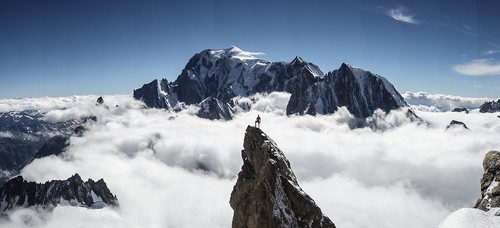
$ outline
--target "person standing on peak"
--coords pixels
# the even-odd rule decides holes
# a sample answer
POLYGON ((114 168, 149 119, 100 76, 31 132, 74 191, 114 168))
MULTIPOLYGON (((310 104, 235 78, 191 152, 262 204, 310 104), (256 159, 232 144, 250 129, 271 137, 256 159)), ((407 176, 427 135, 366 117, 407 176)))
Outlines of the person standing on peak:
POLYGON ((258 128, 260 128, 260 126, 261 120, 260 115, 258 115, 255 122, 255 126, 256 128, 258 123, 258 128))

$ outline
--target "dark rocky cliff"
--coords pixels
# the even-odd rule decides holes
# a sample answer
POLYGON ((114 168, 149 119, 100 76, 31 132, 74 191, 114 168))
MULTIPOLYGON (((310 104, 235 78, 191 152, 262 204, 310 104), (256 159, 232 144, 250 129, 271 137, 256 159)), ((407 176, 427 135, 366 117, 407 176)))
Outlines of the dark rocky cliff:
POLYGON ((500 112, 500 99, 496 100, 498 101, 492 101, 486 102, 479 107, 481 113, 489 113, 500 112))
POLYGON ((480 182, 481 184, 481 199, 478 200, 475 206, 477 208, 486 211, 493 207, 500 207, 500 188, 499 184, 500 180, 500 152, 491 150, 487 153, 484 158, 483 163, 484 172, 480 182))
POLYGON ((19 207, 25 207, 40 206, 44 208, 51 209, 61 203, 65 202, 76 207, 80 205, 95 208, 99 208, 104 206, 103 204, 110 206, 118 206, 118 199, 111 193, 103 179, 96 182, 91 179, 85 182, 81 178, 77 173, 66 180, 54 180, 43 183, 27 182, 22 176, 18 176, 5 183, 0 189, 0 213, 19 207))
POLYGON ((235 227, 336 227, 333 223, 321 210, 310 196, 301 189, 293 172, 289 162, 273 140, 268 137, 264 132, 257 128, 249 126, 247 126, 244 142, 244 149, 242 152, 243 165, 236 184, 231 194, 230 204, 234 211, 232 226, 235 227))

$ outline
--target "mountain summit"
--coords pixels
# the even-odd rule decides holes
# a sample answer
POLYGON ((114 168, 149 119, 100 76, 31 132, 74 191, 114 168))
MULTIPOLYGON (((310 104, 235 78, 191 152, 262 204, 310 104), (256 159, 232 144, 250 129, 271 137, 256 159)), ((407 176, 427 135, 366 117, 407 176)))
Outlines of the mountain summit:
POLYGON ((247 126, 244 142, 244 149, 242 153, 243 164, 242 169, 238 176, 237 182, 231 194, 230 204, 234 211, 232 227, 336 227, 333 223, 321 210, 310 196, 301 189, 293 172, 289 162, 282 151, 277 147, 276 143, 258 128, 247 126))
POLYGON ((235 105, 234 98, 249 96, 258 93, 287 92, 292 95, 287 108, 287 114, 329 114, 335 112, 339 107, 344 106, 356 117, 368 117, 377 109, 389 111, 406 105, 402 97, 387 79, 359 68, 352 67, 344 63, 339 69, 325 75, 317 66, 297 56, 290 62, 272 62, 254 57, 252 53, 243 51, 235 46, 227 49, 216 50, 208 49, 194 55, 188 62, 177 79, 173 82, 169 82, 165 79, 155 80, 134 91, 134 98, 143 101, 148 107, 153 108, 173 109, 182 104, 204 106, 199 112, 198 116, 211 119, 231 119, 235 111, 235 105))

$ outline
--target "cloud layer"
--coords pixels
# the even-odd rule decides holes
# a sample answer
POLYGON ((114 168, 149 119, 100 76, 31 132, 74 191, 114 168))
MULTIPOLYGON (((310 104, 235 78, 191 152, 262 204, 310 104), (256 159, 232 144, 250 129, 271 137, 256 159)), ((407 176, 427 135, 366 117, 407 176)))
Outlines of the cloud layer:
POLYGON ((477 59, 473 60, 470 62, 453 66, 452 69, 456 72, 464 75, 473 76, 497 75, 500 75, 500 62, 493 60, 495 59, 488 58, 484 58, 482 59, 477 59))
POLYGON ((455 108, 466 108, 470 110, 476 109, 484 103, 493 100, 492 98, 474 98, 455 96, 451 95, 437 94, 431 94, 424 92, 409 92, 409 91, 401 95, 409 105, 411 105, 413 109, 418 110, 430 112, 444 112, 451 111, 455 108))
MULTIPOLYGON (((104 178, 110 189, 119 199, 120 209, 91 210, 66 206, 58 206, 52 214, 30 209, 18 210, 8 216, 10 220, 0 221, 2 227, 26 227, 28 223, 38 227, 65 227, 69 224, 102 227, 230 227, 233 214, 228 202, 242 164, 241 153, 245 129, 259 113, 262 118, 262 129, 275 140, 288 158, 301 186, 339 227, 435 227, 452 211, 465 206, 472 206, 479 195, 479 180, 482 174, 482 160, 485 153, 492 149, 500 149, 500 143, 497 137, 500 132, 500 124, 495 114, 440 113, 417 111, 417 114, 429 122, 429 126, 409 122, 404 116, 404 110, 388 113, 378 112, 370 119, 381 131, 374 131, 369 128, 350 129, 348 125, 353 118, 344 107, 333 115, 319 116, 283 116, 289 94, 274 93, 268 96, 257 95, 250 111, 238 114, 232 121, 224 122, 201 119, 193 115, 193 109, 175 113, 152 109, 141 109, 141 105, 129 96, 115 96, 103 97, 110 109, 95 107, 95 97, 81 97, 63 110, 52 110, 45 116, 52 121, 59 121, 91 114, 97 116, 98 121, 87 126, 89 130, 81 137, 71 137, 71 145, 62 157, 48 157, 34 161, 21 172, 27 180, 42 182, 53 179, 64 179, 77 172, 84 178, 104 178), (455 129, 445 130, 448 123, 453 119, 465 122, 471 130, 455 129)), ((56 103, 49 107, 59 107, 56 103)))

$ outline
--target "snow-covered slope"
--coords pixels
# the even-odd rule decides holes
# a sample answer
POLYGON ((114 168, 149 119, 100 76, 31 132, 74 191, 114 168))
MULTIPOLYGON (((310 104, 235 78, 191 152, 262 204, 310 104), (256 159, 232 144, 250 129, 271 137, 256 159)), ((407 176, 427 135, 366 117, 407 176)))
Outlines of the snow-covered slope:
MULTIPOLYGON (((369 117, 378 108, 387 111, 407 105, 391 83, 382 77, 361 69, 342 64, 341 68, 325 75, 317 66, 297 56, 290 62, 272 62, 254 57, 251 53, 243 51, 235 46, 227 49, 216 50, 208 49, 194 55, 188 62, 182 72, 174 82, 169 82, 165 79, 153 81, 134 91, 134 98, 143 101, 148 107, 170 109, 174 108, 181 103, 192 105, 198 105, 207 98, 222 104, 214 107, 220 110, 228 110, 235 107, 230 101, 235 97, 246 97, 258 93, 285 92, 292 94, 286 114, 326 114, 333 113, 338 107, 345 106, 357 117, 369 117)), ((209 115, 215 111, 203 109, 201 116, 207 117, 211 116, 217 119, 229 119, 233 116, 209 115)))
POLYGON ((498 209, 487 212, 478 209, 470 208, 463 208, 454 212, 447 217, 439 227, 440 228, 471 228, 475 227, 480 228, 496 228, 500 227, 500 217, 495 215, 496 212, 498 212, 498 209))

